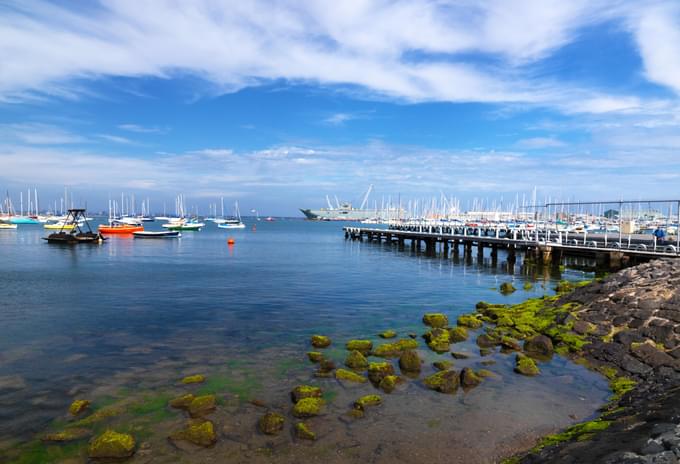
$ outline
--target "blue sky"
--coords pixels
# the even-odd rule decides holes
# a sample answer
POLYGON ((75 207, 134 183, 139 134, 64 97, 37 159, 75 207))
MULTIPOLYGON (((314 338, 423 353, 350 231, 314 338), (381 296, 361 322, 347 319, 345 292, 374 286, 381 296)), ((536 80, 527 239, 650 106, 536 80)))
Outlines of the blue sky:
POLYGON ((424 1, 268 2, 166 1, 54 2, 9 0, 0 7, 0 185, 16 198, 20 190, 36 187, 44 200, 57 199, 66 185, 92 208, 104 208, 109 195, 118 198, 122 192, 170 204, 179 192, 204 210, 220 196, 267 214, 296 214, 297 208, 323 206, 325 194, 358 201, 370 183, 375 185, 374 201, 384 197, 425 198, 442 194, 463 199, 513 197, 537 188, 541 196, 588 200, 679 197, 680 149, 680 2, 667 1, 424 1))

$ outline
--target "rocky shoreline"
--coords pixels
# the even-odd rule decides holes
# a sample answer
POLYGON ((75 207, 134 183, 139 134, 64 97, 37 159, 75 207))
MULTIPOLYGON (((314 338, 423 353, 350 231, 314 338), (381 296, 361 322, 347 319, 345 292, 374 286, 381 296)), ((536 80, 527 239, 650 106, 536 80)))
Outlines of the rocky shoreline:
POLYGON ((680 462, 680 263, 673 260, 657 260, 624 270, 565 294, 552 303, 553 307, 566 307, 574 308, 560 321, 563 326, 571 327, 571 333, 583 341, 582 348, 571 351, 575 360, 601 372, 609 378, 616 395, 597 420, 569 428, 563 433, 548 437, 526 454, 510 458, 506 462, 527 464, 548 463, 664 464, 680 462))

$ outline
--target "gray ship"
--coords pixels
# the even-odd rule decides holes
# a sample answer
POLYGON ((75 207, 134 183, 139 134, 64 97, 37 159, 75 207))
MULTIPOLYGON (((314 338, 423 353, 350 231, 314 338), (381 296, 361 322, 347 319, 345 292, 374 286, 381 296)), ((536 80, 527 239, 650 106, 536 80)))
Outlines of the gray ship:
POLYGON ((367 209, 365 207, 368 202, 368 198, 373 187, 372 184, 365 194, 360 208, 354 208, 350 202, 339 202, 336 197, 336 206, 333 206, 327 195, 326 198, 328 208, 312 209, 299 209, 309 220, 332 221, 369 221, 384 222, 397 219, 404 218, 404 211, 399 208, 394 207, 367 209))

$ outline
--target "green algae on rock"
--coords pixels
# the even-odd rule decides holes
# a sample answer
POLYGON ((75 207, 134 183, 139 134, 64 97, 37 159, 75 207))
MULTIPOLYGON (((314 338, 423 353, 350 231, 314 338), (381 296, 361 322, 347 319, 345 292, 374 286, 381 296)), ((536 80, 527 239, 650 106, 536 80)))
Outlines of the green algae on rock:
POLYGON ((135 451, 135 439, 131 434, 121 433, 108 429, 90 442, 88 453, 88 457, 95 459, 119 459, 131 457, 135 451))
POLYGON ((363 383, 367 382, 367 378, 354 372, 344 369, 340 368, 335 371, 335 378, 342 381, 346 381, 358 383, 363 383))
POLYGON ((94 412, 90 415, 80 420, 69 425, 71 427, 77 427, 88 426, 96 423, 108 418, 120 415, 125 411, 125 407, 122 405, 113 405, 106 407, 102 408, 94 412))
POLYGON ((173 433, 168 437, 172 441, 186 441, 195 445, 203 447, 209 447, 215 444, 217 440, 213 422, 208 420, 196 419, 188 422, 188 424, 182 429, 173 433))
POLYGON ((395 338, 397 335, 396 331, 389 329, 391 330, 387 330, 379 334, 380 337, 386 339, 388 339, 395 338))
POLYGON ((505 282, 500 285, 499 289, 500 293, 505 295, 510 294, 516 291, 516 289, 511 282, 505 282))
POLYGON ((310 361, 314 363, 318 363, 322 361, 323 359, 323 355, 321 352, 311 351, 307 352, 307 356, 310 361))
POLYGON ((358 351, 365 356, 370 353, 373 348, 373 342, 370 340, 365 340, 355 339, 347 342, 346 345, 346 349, 349 351, 358 351))
POLYGON ((215 395, 210 394, 210 395, 197 396, 192 400, 187 409, 191 417, 200 417, 212 413, 216 408, 216 400, 215 395))
POLYGON ((258 423, 258 427, 261 432, 267 435, 274 435, 280 432, 283 428, 285 420, 282 415, 274 412, 268 412, 260 418, 258 423))
POLYGON ((321 398, 304 398, 299 401, 294 405, 292 414, 296 417, 300 418, 311 417, 319 415, 323 406, 325 405, 325 401, 321 398))
POLYGON ((500 341, 500 343, 503 348, 508 350, 521 351, 522 347, 519 341, 509 336, 503 336, 500 341))
POLYGON ((533 289, 534 285, 530 282, 529 283, 528 281, 523 284, 523 290, 525 291, 529 291, 533 289))
POLYGON ((373 384, 379 385, 383 378, 389 375, 394 375, 395 373, 394 368, 391 363, 387 362, 370 362, 368 369, 368 377, 373 384))
POLYGON ((328 336, 318 335, 312 335, 311 339, 311 343, 313 347, 320 348, 325 348, 331 345, 331 340, 328 336))
POLYGON ((438 361, 436 361, 432 363, 433 367, 438 370, 440 371, 447 370, 453 367, 454 363, 450 361, 442 360, 438 361))
POLYGON ((403 339, 395 342, 389 343, 385 343, 377 347, 372 353, 374 356, 386 358, 395 358, 400 356, 404 351, 409 350, 416 349, 418 346, 418 341, 411 339, 403 339))
POLYGON ((440 353, 447 352, 450 348, 451 340, 449 331, 445 329, 441 328, 433 328, 432 330, 424 334, 423 336, 427 342, 429 348, 433 351, 440 353))
POLYGON ((371 395, 366 395, 361 397, 353 403, 355 409, 365 410, 365 408, 369 406, 373 406, 382 404, 382 398, 378 395, 373 394, 371 395))
POLYGON ((477 371, 477 375, 480 377, 485 378, 498 378, 498 375, 491 371, 486 369, 481 369, 477 371))
POLYGON ((66 442, 78 440, 92 435, 92 431, 88 429, 84 428, 68 428, 64 430, 59 432, 45 434, 40 439, 45 442, 66 442))
POLYGON ((594 420, 574 425, 568 428, 563 432, 557 434, 549 435, 543 438, 536 447, 530 451, 535 452, 545 447, 554 445, 566 441, 576 440, 579 441, 584 441, 593 437, 595 433, 599 432, 606 429, 611 425, 611 421, 600 419, 594 420))
POLYGON ((424 379, 425 386, 441 393, 455 393, 459 387, 460 381, 460 375, 454 370, 447 370, 435 373, 424 379))
POLYGON ((475 373, 470 367, 466 367, 462 369, 460 376, 460 381, 461 385, 465 388, 471 388, 477 386, 482 383, 482 377, 475 373))
POLYGON ((527 356, 519 352, 516 357, 515 366, 514 370, 518 373, 527 376, 532 376, 539 375, 540 371, 534 360, 527 356))
POLYGON ((364 355, 360 352, 356 350, 352 350, 348 355, 345 360, 345 365, 353 369, 364 369, 368 367, 368 361, 364 355))
POLYGON ((554 349, 552 341, 550 338, 544 335, 538 335, 525 341, 524 346, 524 351, 528 353, 546 357, 552 355, 554 349))
POLYGON ((318 398, 322 397, 323 392, 321 388, 314 386, 305 385, 301 385, 294 388, 291 392, 291 397, 293 402, 296 403, 305 398, 318 398))
POLYGON ((420 358, 415 350, 407 350, 400 355, 399 362, 399 366, 402 372, 409 372, 413 373, 420 372, 422 362, 420 358))
POLYGON ((200 374, 195 375, 184 377, 181 381, 182 384, 191 384, 202 383, 206 380, 205 376, 200 374))
POLYGON ((482 327, 483 322, 473 315, 462 315, 457 318, 457 326, 467 327, 473 329, 477 329, 482 327))
POLYGON ((323 359, 319 364, 318 370, 314 373, 316 377, 323 377, 327 378, 332 377, 332 371, 336 368, 334 361, 327 359, 323 359))
POLYGON ((402 379, 395 375, 388 375, 383 378, 379 384, 378 387, 386 393, 392 393, 396 388, 402 381, 402 379))
POLYGON ((465 341, 468 339, 468 332, 466 328, 461 326, 458 326, 448 329, 450 342, 453 343, 457 343, 465 341))
POLYGON ((169 402, 170 406, 174 408, 181 409, 188 409, 190 404, 194 400, 195 396, 193 394, 189 393, 173 399, 169 402))
POLYGON ((448 326, 449 323, 448 316, 442 313, 427 313, 423 316, 422 321, 424 324, 433 328, 442 328, 448 326))
POLYGON ((312 441, 316 440, 316 435, 308 426, 308 425, 303 422, 299 422, 295 424, 295 436, 300 439, 307 440, 312 440, 312 441))
POLYGON ((73 401, 69 408, 69 412, 72 416, 76 416, 80 414, 84 411, 90 406, 91 402, 88 400, 76 400, 74 401, 73 401))

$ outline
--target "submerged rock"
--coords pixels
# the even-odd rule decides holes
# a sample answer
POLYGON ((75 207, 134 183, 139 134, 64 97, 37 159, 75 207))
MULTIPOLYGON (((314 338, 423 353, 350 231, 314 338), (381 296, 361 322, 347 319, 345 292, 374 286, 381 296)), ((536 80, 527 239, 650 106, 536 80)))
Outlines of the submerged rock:
POLYGON ((354 372, 344 369, 340 368, 335 371, 335 375, 336 379, 346 381, 359 383, 363 383, 367 382, 367 378, 354 372))
POLYGON ((469 367, 466 367, 461 370, 460 380, 462 387, 469 388, 477 386, 482 382, 482 378, 469 367))
POLYGON ((318 363, 322 361, 323 359, 323 355, 321 352, 311 351, 306 353, 308 354, 307 355, 309 360, 314 363, 318 363))
POLYGON ((208 395, 198 396, 194 398, 191 402, 188 407, 188 411, 191 417, 195 418, 203 416, 212 413, 216 408, 216 400, 215 395, 210 394, 208 395))
POLYGON ((69 413, 73 416, 77 416, 84 411, 90 406, 91 402, 88 400, 76 400, 70 405, 69 409, 69 413))
POLYGON ((403 352, 399 359, 399 365, 400 369, 404 372, 420 372, 422 362, 416 351, 412 350, 403 352))
POLYGON ((454 363, 450 361, 442 360, 438 361, 436 361, 432 363, 433 367, 438 370, 440 371, 447 370, 453 367, 454 363))
POLYGON ((418 346, 418 341, 411 339, 403 339, 396 342, 388 343, 383 344, 379 346, 373 351, 373 355, 378 357, 391 358, 399 357, 404 351, 409 350, 416 349, 418 346))
POLYGON ((169 403, 171 407, 179 409, 188 409, 190 404, 194 400, 195 396, 189 393, 181 396, 177 398, 173 399, 169 403))
POLYGON ((424 379, 424 385, 433 390, 443 393, 455 393, 459 387, 460 379, 458 372, 454 370, 447 370, 438 372, 424 379))
POLYGON ((555 288, 556 293, 565 293, 573 291, 575 287, 573 283, 565 280, 563 280, 559 282, 555 288))
POLYGON ((109 429, 91 441, 88 452, 89 457, 95 459, 119 459, 131 457, 135 451, 135 440, 133 436, 125 433, 119 433, 109 429))
POLYGON ((388 375, 383 378, 379 384, 379 388, 383 390, 384 392, 389 394, 395 390, 398 384, 400 384, 402 380, 401 378, 395 375, 388 375))
POLYGON ((321 335, 312 335, 311 339, 311 343, 313 347, 320 348, 325 348, 331 345, 331 340, 329 337, 321 335))
POLYGON ((364 355, 364 356, 368 355, 373 348, 373 342, 370 340, 364 340, 354 339, 356 340, 351 340, 346 343, 346 349, 349 351, 358 351, 364 355))
POLYGON ((319 415, 323 406, 325 405, 325 401, 320 398, 304 398, 296 403, 293 409, 293 416, 300 418, 311 417, 319 415))
POLYGON ((274 412, 268 412, 261 417, 258 423, 258 427, 261 432, 268 435, 274 435, 280 432, 283 428, 285 420, 282 415, 274 412))
POLYGON ((520 351, 521 351, 522 348, 519 341, 513 338, 508 336, 505 336, 501 338, 501 343, 502 347, 509 350, 520 351))
POLYGON ((395 373, 394 368, 391 363, 387 362, 373 362, 369 364, 368 371, 368 376, 371 382, 375 385, 379 385, 383 378, 389 375, 394 375, 395 373))
POLYGON ((512 283, 508 282, 506 282, 501 284, 499 289, 502 294, 509 294, 515 292, 516 290, 512 283))
POLYGON ((310 429, 306 423, 302 422, 298 422, 295 426, 295 434, 297 438, 307 440, 316 440, 316 434, 312 431, 310 429))
POLYGON ((517 373, 528 376, 532 376, 539 375, 540 371, 534 360, 527 356, 521 353, 518 353, 516 359, 516 364, 514 369, 517 373))
POLYGON ((481 328, 483 324, 481 320, 476 317, 472 315, 460 315, 457 320, 457 326, 467 327, 472 329, 476 329, 481 328))
POLYGON ((451 352, 452 357, 459 360, 466 359, 470 358, 470 354, 465 353, 461 352, 451 352))
POLYGON ((305 385, 301 385, 294 388, 291 392, 291 397, 293 402, 296 403, 301 400, 305 398, 320 398, 323 392, 321 388, 314 386, 305 385))
POLYGON ((441 328, 435 328, 423 335, 427 343, 429 348, 437 353, 441 353, 445 352, 449 350, 451 341, 449 331, 445 329, 441 328))
POLYGON ((364 369, 368 367, 368 361, 364 355, 360 351, 354 350, 350 352, 345 361, 345 365, 351 368, 356 369, 364 369))
POLYGON ((464 341, 468 339, 468 332, 466 328, 461 326, 457 326, 448 330, 451 343, 456 343, 464 341))
POLYGON ((92 431, 88 429, 82 428, 68 428, 64 430, 59 432, 47 434, 41 437, 41 440, 45 442, 66 442, 78 440, 92 435, 92 431))
POLYGON ((200 374, 195 375, 184 377, 181 381, 182 384, 190 384, 203 383, 205 380, 205 376, 200 374))
POLYGON ((449 322, 448 320, 448 316, 442 313, 427 313, 423 316, 422 320, 424 324, 429 326, 433 328, 442 328, 448 326, 449 322))
POLYGON ((319 364, 318 369, 315 374, 316 377, 332 377, 332 372, 336 367, 334 361, 327 359, 323 359, 319 364))
POLYGON ((544 335, 538 335, 534 337, 525 341, 524 345, 524 349, 527 353, 534 354, 542 356, 552 356, 554 349, 552 341, 550 338, 544 335))
POLYGON ((217 439, 213 424, 210 420, 195 419, 197 420, 192 420, 181 430, 172 433, 169 437, 171 441, 186 441, 198 446, 205 447, 209 447, 216 443, 217 439))
POLYGON ((381 396, 372 394, 374 395, 367 395, 363 396, 354 402, 354 409, 365 410, 366 407, 371 406, 380 405, 382 402, 381 396))
POLYGON ((395 338, 397 335, 396 331, 392 330, 387 330, 379 334, 380 337, 386 339, 388 339, 395 338))

